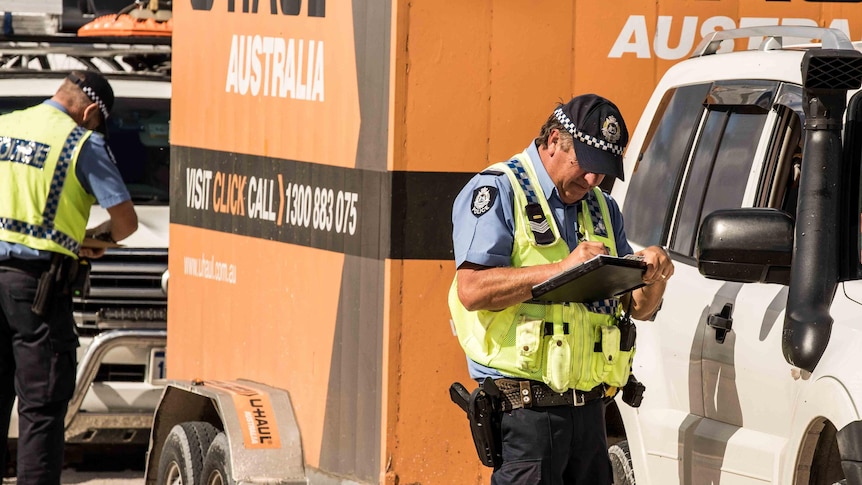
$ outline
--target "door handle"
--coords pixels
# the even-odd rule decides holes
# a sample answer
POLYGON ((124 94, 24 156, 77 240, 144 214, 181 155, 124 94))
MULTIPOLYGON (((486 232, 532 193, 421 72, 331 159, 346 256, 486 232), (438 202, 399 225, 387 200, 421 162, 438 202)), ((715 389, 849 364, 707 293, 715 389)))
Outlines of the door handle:
POLYGON ((733 304, 729 303, 726 303, 720 313, 708 315, 707 324, 711 327, 715 328, 716 332, 715 338, 718 343, 723 344, 727 333, 732 330, 732 325, 733 321, 732 317, 733 308, 733 304))

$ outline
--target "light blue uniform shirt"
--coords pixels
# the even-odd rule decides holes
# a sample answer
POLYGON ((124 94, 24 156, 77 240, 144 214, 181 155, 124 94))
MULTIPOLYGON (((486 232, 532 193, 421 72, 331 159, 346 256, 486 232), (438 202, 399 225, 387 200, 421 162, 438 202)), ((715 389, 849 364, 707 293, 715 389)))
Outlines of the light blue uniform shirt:
MULTIPOLYGON (((458 194, 453 205, 453 238, 456 267, 460 267, 465 262, 492 267, 510 267, 514 240, 514 193, 508 177, 504 174, 480 173, 473 177, 458 194), (482 201, 473 202, 482 187, 487 187, 492 195, 487 205, 482 201)), ((562 237, 567 242, 570 252, 578 245, 578 213, 580 201, 573 204, 565 204, 560 198, 556 187, 545 169, 534 140, 528 147, 526 151, 532 162, 541 187, 562 237)), ((608 194, 604 193, 614 231, 618 255, 623 256, 634 253, 625 236, 622 214, 615 200, 608 194)), ((480 380, 486 377, 498 378, 503 376, 497 370, 478 364, 468 358, 468 367, 472 378, 480 380)))
MULTIPOLYGON (((100 205, 105 208, 109 208, 131 199, 130 195, 112 156, 108 150, 105 138, 99 132, 93 132, 82 145, 76 166, 75 174, 84 189, 95 197, 100 205)), ((23 245, 0 241, 0 260, 8 259, 12 257, 23 259, 50 259, 50 253, 45 251, 39 251, 23 245)), ((65 113, 68 111, 61 105, 49 99, 43 102, 65 113)))

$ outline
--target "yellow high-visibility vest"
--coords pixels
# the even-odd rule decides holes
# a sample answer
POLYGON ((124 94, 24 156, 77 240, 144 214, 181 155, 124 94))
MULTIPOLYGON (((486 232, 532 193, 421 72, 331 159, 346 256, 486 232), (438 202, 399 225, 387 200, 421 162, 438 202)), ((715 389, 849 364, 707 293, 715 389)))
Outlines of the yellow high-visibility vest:
POLYGON ((68 115, 47 104, 39 105, 0 116, 0 240, 24 245, 35 249, 61 253, 77 258, 77 253, 84 236, 91 206, 95 203, 95 198, 84 190, 74 173, 80 148, 92 132, 79 126, 68 115))
MULTIPOLYGON (((621 351, 618 323, 622 312, 617 298, 584 304, 578 303, 547 304, 536 302, 521 303, 498 311, 468 311, 458 299, 457 275, 450 288, 448 301, 458 339, 467 356, 475 362, 498 370, 506 376, 525 378, 543 382, 556 391, 562 392, 572 388, 587 391, 602 383, 622 388, 627 382, 635 349, 621 351)), ((490 169, 504 172, 509 178, 514 191, 514 240, 511 263, 514 268, 558 262, 567 257, 570 251, 558 228, 545 198, 529 156, 524 152, 509 161, 492 165, 490 169), (528 215, 527 204, 538 204, 544 217, 542 221, 533 206, 533 221, 528 215), (537 237, 547 243, 537 243, 537 237)), ((612 255, 616 255, 616 243, 606 201, 600 190, 596 188, 582 200, 578 218, 579 226, 589 240, 605 243, 612 255)))

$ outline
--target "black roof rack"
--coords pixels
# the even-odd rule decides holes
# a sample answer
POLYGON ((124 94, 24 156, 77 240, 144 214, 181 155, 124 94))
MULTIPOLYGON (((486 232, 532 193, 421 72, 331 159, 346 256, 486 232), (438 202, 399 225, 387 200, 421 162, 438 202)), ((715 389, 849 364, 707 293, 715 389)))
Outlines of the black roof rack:
POLYGON ((171 45, 169 37, 88 37, 66 36, 22 36, 6 37, 0 36, 0 70, 7 72, 14 70, 20 72, 62 70, 70 71, 70 67, 55 67, 50 54, 59 54, 77 61, 89 69, 101 71, 107 74, 141 74, 170 76, 171 68, 171 45))
POLYGON ((93 53, 90 55, 119 55, 137 53, 170 53, 171 47, 171 37, 139 37, 135 36, 121 37, 81 37, 72 35, 36 36, 0 36, 0 52, 6 53, 16 51, 20 53, 28 53, 24 51, 42 50, 46 53, 61 53, 65 54, 86 53, 93 53))

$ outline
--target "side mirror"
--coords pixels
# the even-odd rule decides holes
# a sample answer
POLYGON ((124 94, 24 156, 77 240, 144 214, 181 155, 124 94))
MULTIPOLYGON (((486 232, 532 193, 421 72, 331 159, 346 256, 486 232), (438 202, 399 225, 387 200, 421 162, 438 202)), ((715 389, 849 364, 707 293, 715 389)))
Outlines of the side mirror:
POLYGON ((794 222, 792 217, 780 210, 765 208, 744 208, 714 211, 705 217, 699 230, 696 253, 698 269, 707 278, 747 283, 775 283, 789 285, 794 236, 794 222))

